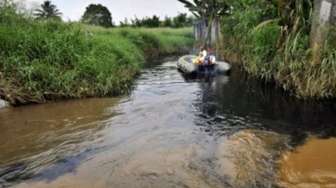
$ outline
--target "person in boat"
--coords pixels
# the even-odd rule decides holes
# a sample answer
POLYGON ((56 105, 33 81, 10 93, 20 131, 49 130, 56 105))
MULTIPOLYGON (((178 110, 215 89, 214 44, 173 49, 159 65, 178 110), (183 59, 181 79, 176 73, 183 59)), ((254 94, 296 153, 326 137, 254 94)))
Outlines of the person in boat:
POLYGON ((205 47, 203 47, 200 52, 198 57, 195 59, 194 63, 199 65, 203 65, 205 62, 206 58, 208 55, 207 48, 205 47))
POLYGON ((216 63, 216 55, 215 57, 213 49, 209 48, 208 49, 208 53, 206 59, 207 66, 208 65, 212 65, 216 63))
POLYGON ((216 63, 216 58, 214 54, 212 49, 210 47, 207 49, 207 53, 202 64, 202 65, 207 66, 208 66, 212 65, 216 63))

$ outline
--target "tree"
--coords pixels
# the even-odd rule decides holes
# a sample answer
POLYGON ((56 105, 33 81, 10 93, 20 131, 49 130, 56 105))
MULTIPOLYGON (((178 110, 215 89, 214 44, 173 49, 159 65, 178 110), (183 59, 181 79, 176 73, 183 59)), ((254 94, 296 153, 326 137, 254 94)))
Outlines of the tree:
POLYGON ((52 19, 61 20, 61 13, 56 7, 56 5, 52 4, 51 1, 47 0, 46 2, 45 0, 43 4, 41 4, 41 9, 36 9, 34 15, 39 19, 52 19))
POLYGON ((134 27, 148 27, 152 28, 156 27, 160 27, 161 23, 160 18, 158 16, 154 15, 151 17, 147 17, 140 19, 136 17, 135 18, 131 20, 131 25, 134 27))
POLYGON ((166 16, 162 24, 163 27, 172 27, 173 23, 172 25, 172 19, 170 17, 166 16))
POLYGON ((140 24, 142 24, 140 19, 136 16, 135 15, 134 19, 131 20, 131 25, 134 27, 141 27, 142 25, 140 24))
POLYGON ((146 27, 159 27, 160 25, 160 18, 158 16, 154 15, 153 14, 152 18, 144 18, 143 21, 143 25, 146 27))
POLYGON ((176 17, 173 18, 174 26, 175 27, 182 27, 187 26, 188 18, 187 19, 187 14, 183 13, 179 13, 176 17))
POLYGON ((100 26, 107 27, 112 27, 113 25, 111 12, 108 9, 108 8, 100 4, 90 4, 86 9, 86 10, 81 20, 83 23, 100 26))
POLYGON ((129 27, 130 25, 130 24, 127 18, 125 18, 124 21, 120 21, 120 27, 129 27))

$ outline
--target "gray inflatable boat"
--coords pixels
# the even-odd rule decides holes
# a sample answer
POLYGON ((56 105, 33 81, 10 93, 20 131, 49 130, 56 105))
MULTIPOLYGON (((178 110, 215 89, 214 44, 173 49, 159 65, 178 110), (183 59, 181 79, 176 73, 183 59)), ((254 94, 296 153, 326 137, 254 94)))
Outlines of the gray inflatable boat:
POLYGON ((187 55, 180 58, 177 63, 177 66, 179 70, 186 74, 195 74, 193 73, 200 74, 215 73, 219 74, 223 74, 228 73, 231 69, 231 65, 225 62, 218 61, 215 63, 211 65, 203 66, 205 65, 198 65, 193 63, 193 60, 197 58, 197 56, 191 55, 187 55))

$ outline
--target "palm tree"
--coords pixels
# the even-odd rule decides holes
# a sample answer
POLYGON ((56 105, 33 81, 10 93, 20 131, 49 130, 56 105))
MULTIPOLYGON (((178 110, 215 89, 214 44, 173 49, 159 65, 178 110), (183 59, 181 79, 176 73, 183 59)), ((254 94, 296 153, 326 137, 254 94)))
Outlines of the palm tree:
POLYGON ((62 13, 56 8, 56 5, 52 4, 51 1, 47 0, 46 2, 45 0, 43 4, 41 4, 41 9, 37 9, 35 13, 35 16, 40 19, 55 19, 60 20, 61 18, 62 13))

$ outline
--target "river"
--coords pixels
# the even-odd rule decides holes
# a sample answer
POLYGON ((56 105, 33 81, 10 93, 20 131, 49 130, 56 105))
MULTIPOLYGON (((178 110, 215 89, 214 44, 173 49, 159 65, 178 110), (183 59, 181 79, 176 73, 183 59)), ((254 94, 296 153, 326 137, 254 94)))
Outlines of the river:
POLYGON ((247 78, 238 70, 234 69, 228 77, 224 75, 213 78, 185 78, 176 69, 176 61, 168 60, 159 65, 146 68, 136 82, 133 90, 127 97, 75 100, 13 108, 9 107, 0 110, 0 187, 56 187, 134 188, 151 187, 217 188, 228 187, 248 188, 253 187, 311 187, 336 186, 336 126, 335 105, 331 103, 306 103, 287 96, 275 89, 247 78))

